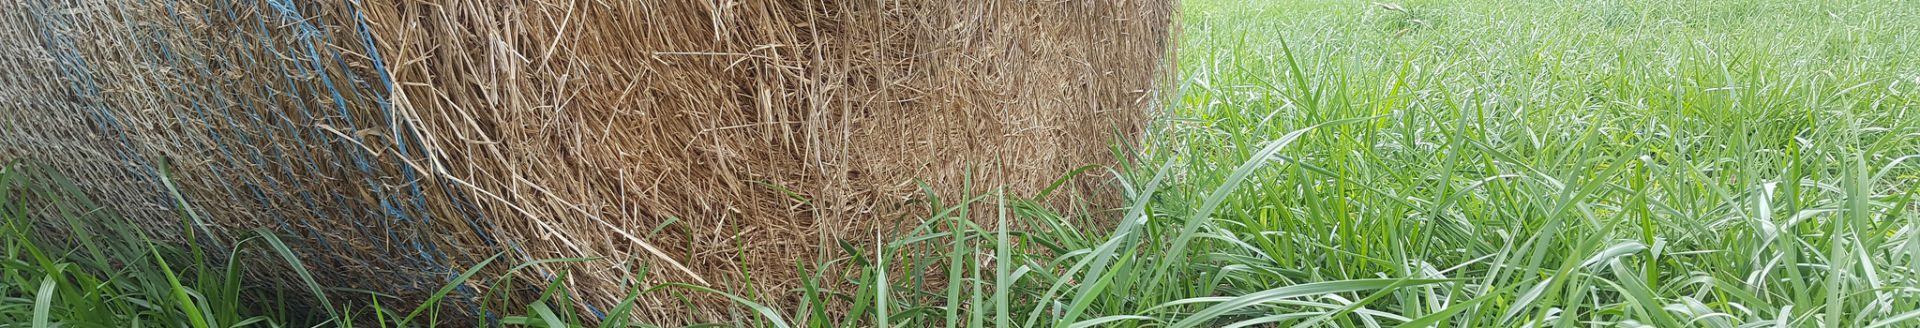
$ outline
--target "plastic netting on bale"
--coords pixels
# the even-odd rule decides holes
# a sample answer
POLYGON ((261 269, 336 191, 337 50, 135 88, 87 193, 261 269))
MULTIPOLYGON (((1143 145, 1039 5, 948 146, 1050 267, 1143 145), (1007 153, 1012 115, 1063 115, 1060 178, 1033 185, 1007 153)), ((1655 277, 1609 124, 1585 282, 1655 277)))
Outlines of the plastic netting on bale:
POLYGON ((487 253, 445 251, 454 248, 496 248, 498 243, 487 235, 487 223, 465 192, 424 181, 421 172, 405 167, 407 159, 421 159, 419 139, 393 115, 388 91, 393 86, 357 6, 299 1, 12 1, 0 3, 0 35, 10 46, 0 49, 0 95, 6 97, 0 115, 0 159, 25 161, 69 176, 94 198, 115 205, 108 208, 152 226, 143 228, 160 239, 178 239, 181 232, 170 183, 206 221, 195 228, 211 232, 198 242, 223 250, 262 227, 298 241, 311 268, 326 285, 420 297, 446 284, 449 277, 487 253))
MULTIPOLYGON (((226 0, 26 1, 0 2, 0 37, 20 46, 1 49, 0 160, 20 160, 73 177, 82 188, 161 237, 180 241, 173 190, 194 209, 208 246, 225 247, 261 228, 288 237, 325 285, 389 293, 404 307, 486 257, 507 254, 489 274, 542 259, 585 258, 594 260, 544 263, 514 273, 522 285, 545 286, 556 280, 594 316, 636 289, 682 281, 725 289, 745 287, 749 270, 758 295, 778 301, 800 284, 796 264, 813 263, 833 241, 865 242, 910 215, 919 179, 941 194, 977 193, 1004 186, 1011 195, 1030 195, 1080 167, 1115 162, 1113 144, 1132 142, 1140 131, 1168 56, 1172 0, 997 1, 260 1, 226 0)), ((638 320, 668 324, 726 319, 723 297, 647 294, 638 299, 638 320)), ((1117 201, 1103 179, 1086 177, 1061 194, 1105 207, 1117 201)), ((472 315, 483 284, 468 284, 449 311, 472 315)), ((283 269, 265 260, 254 273, 261 282, 290 282, 283 269)))

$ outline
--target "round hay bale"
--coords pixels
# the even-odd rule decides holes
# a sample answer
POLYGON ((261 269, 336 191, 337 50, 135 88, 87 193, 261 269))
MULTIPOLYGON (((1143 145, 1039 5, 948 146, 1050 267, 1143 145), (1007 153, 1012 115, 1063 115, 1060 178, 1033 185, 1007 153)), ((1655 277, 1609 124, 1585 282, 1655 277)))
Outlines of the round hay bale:
MULTIPOLYGON (((864 241, 894 225, 922 179, 940 194, 976 193, 1003 186, 1013 195, 1032 194, 1078 167, 1116 162, 1110 145, 1131 143, 1141 130, 1169 55, 1172 0, 1002 1, 286 1, 182 0, 176 3, 95 1, 55 4, 0 3, 0 37, 27 46, 1 50, 0 160, 20 159, 58 170, 119 214, 154 224, 142 228, 177 241, 183 228, 206 229, 210 246, 225 247, 261 228, 287 237, 309 259, 303 263, 331 286, 379 291, 417 302, 458 272, 498 253, 508 265, 555 258, 596 258, 592 261, 540 264, 516 274, 531 286, 561 279, 580 303, 607 309, 634 287, 681 281, 727 289, 743 285, 748 270, 763 296, 797 288, 796 262, 812 263, 826 240, 864 241), (176 191, 203 224, 181 228, 172 196, 176 191)), ((665 324, 719 319, 719 298, 700 298, 695 310, 665 296, 647 296, 638 319, 665 324)), ((1111 207, 1116 200, 1102 179, 1079 179, 1067 194, 1111 207)), ((267 265, 256 271, 262 281, 285 280, 285 268, 267 265)), ((487 287, 469 284, 453 297, 472 300, 487 287)))

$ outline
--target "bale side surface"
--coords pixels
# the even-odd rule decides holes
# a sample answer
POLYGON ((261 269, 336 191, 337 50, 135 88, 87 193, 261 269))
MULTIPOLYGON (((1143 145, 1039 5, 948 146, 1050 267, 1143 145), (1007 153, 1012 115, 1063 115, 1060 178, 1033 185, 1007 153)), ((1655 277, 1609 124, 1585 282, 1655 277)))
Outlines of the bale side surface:
MULTIPOLYGON (((304 264, 326 286, 378 291, 411 300, 422 299, 459 270, 489 254, 447 252, 487 243, 482 220, 463 190, 452 189, 409 167, 406 158, 418 158, 418 141, 393 138, 410 129, 393 120, 384 69, 359 10, 342 2, 272 1, 40 1, 0 0, 0 80, 0 161, 18 161, 71 178, 76 187, 110 211, 138 222, 148 237, 181 243, 186 228, 200 230, 197 241, 219 255, 262 228, 284 237, 305 259, 304 264), (189 213, 194 224, 182 227, 182 213, 189 213), (184 211, 175 198, 190 203, 184 211)), ((268 286, 298 286, 286 263, 272 254, 250 254, 250 281, 268 286)), ((339 293, 342 298, 364 297, 365 293, 339 293)))

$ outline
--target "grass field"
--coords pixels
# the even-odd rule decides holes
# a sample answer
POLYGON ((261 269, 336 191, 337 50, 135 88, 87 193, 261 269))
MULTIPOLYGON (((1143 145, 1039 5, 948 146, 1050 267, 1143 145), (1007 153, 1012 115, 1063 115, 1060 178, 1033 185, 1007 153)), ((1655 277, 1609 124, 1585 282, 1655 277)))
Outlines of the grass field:
MULTIPOLYGON (((949 195, 932 203, 935 215, 912 233, 828 264, 795 263, 814 272, 852 272, 847 276, 820 276, 798 308, 739 294, 738 320, 721 326, 794 327, 1096 327, 1593 327, 1920 327, 1920 160, 1920 1, 1687 0, 1354 2, 1189 0, 1170 104, 1131 164, 1119 168, 1130 202, 1116 227, 1089 227, 1022 200, 1043 195, 949 195), (1040 222, 1023 231, 983 230, 965 217, 1040 222), (943 277, 900 276, 904 272, 939 272, 943 277), (847 280, 858 289, 827 290, 847 280), (828 313, 825 303, 848 304, 828 313)), ((227 263, 209 263, 198 249, 140 243, 138 236, 114 229, 73 229, 117 234, 67 245, 30 237, 27 214, 45 211, 0 197, 6 231, 0 239, 0 325, 29 327, 415 326, 439 324, 414 310, 331 303, 299 288, 279 292, 305 309, 239 300, 244 291, 227 263)), ((594 324, 552 291, 532 306, 495 310, 502 325, 551 327, 594 324)), ((74 199, 66 220, 75 227, 99 223, 74 199)), ((278 241, 265 235, 250 244, 274 255, 278 241)), ((0 181, 21 181, 28 173, 17 167, 0 174, 0 181)), ((39 194, 57 194, 58 184, 34 178, 39 194)))

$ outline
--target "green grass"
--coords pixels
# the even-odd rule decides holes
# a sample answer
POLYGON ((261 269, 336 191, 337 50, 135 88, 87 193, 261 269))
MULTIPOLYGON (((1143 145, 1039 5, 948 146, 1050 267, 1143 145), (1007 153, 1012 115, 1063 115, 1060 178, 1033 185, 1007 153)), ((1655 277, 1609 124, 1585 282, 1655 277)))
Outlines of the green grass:
MULTIPOLYGON (((1827 327, 1920 326, 1920 130, 1920 4, 1913 1, 1418 1, 1381 4, 1334 1, 1274 1, 1262 4, 1208 0, 1188 2, 1175 91, 1137 161, 1118 167, 1129 201, 1115 227, 1087 227, 1027 200, 1046 195, 931 195, 932 217, 882 246, 835 245, 850 256, 795 266, 808 272, 850 272, 811 280, 797 309, 739 294, 736 327, 1278 327, 1574 326, 1827 327), (1030 222, 1023 230, 988 229, 964 218, 1030 222)), ((309 301, 317 321, 270 305, 242 304, 232 264, 195 249, 122 241, 143 239, 100 224, 85 202, 31 207, 0 193, 6 260, 0 276, 0 323, 21 326, 182 326, 295 325, 432 326, 417 310, 309 301), (76 239, 30 238, 28 214, 56 210, 76 239)), ((526 308, 504 310, 506 325, 550 327, 591 324, 559 296, 547 294, 526 308)), ((274 237, 264 234, 249 244, 297 261, 274 237)), ((667 285, 633 292, 721 293, 695 286, 667 285)), ((312 298, 313 293, 295 289, 277 297, 312 298)), ((22 177, 14 167, 0 181, 22 177)), ((640 311, 622 303, 612 312, 640 311)))
POLYGON ((288 314, 281 309, 241 303, 244 292, 232 255, 220 261, 196 247, 177 247, 152 243, 128 222, 94 209, 101 207, 78 196, 72 185, 56 176, 32 174, 19 165, 0 165, 0 237, 0 308, 0 325, 36 327, 241 327, 267 324, 288 314), (56 222, 27 220, 31 217, 58 217, 56 222))
MULTIPOLYGON (((1173 217, 1211 217, 1201 229, 1222 236, 1211 247, 1221 267, 1239 265, 1252 273, 1234 276, 1248 291, 1318 281, 1387 277, 1455 280, 1382 294, 1345 294, 1341 309, 1376 309, 1399 317, 1342 314, 1332 326, 1396 323, 1436 314, 1465 326, 1640 324, 1659 326, 1732 326, 1772 322, 1792 326, 1864 326, 1914 311, 1918 223, 1911 197, 1920 181, 1912 156, 1920 153, 1920 114, 1913 96, 1920 79, 1916 6, 1872 2, 1820 1, 1702 1, 1480 2, 1464 1, 1367 5, 1324 3, 1249 6, 1224 2, 1191 4, 1181 97, 1155 157, 1178 164, 1192 189, 1159 200, 1173 217), (1350 123, 1316 129, 1275 155, 1257 152, 1290 131, 1343 119, 1350 123), (1215 211, 1208 187, 1245 183, 1215 211), (1231 165, 1251 161, 1268 163, 1243 182, 1231 165)), ((1262 310, 1288 314, 1308 308, 1296 306, 1262 310)))

